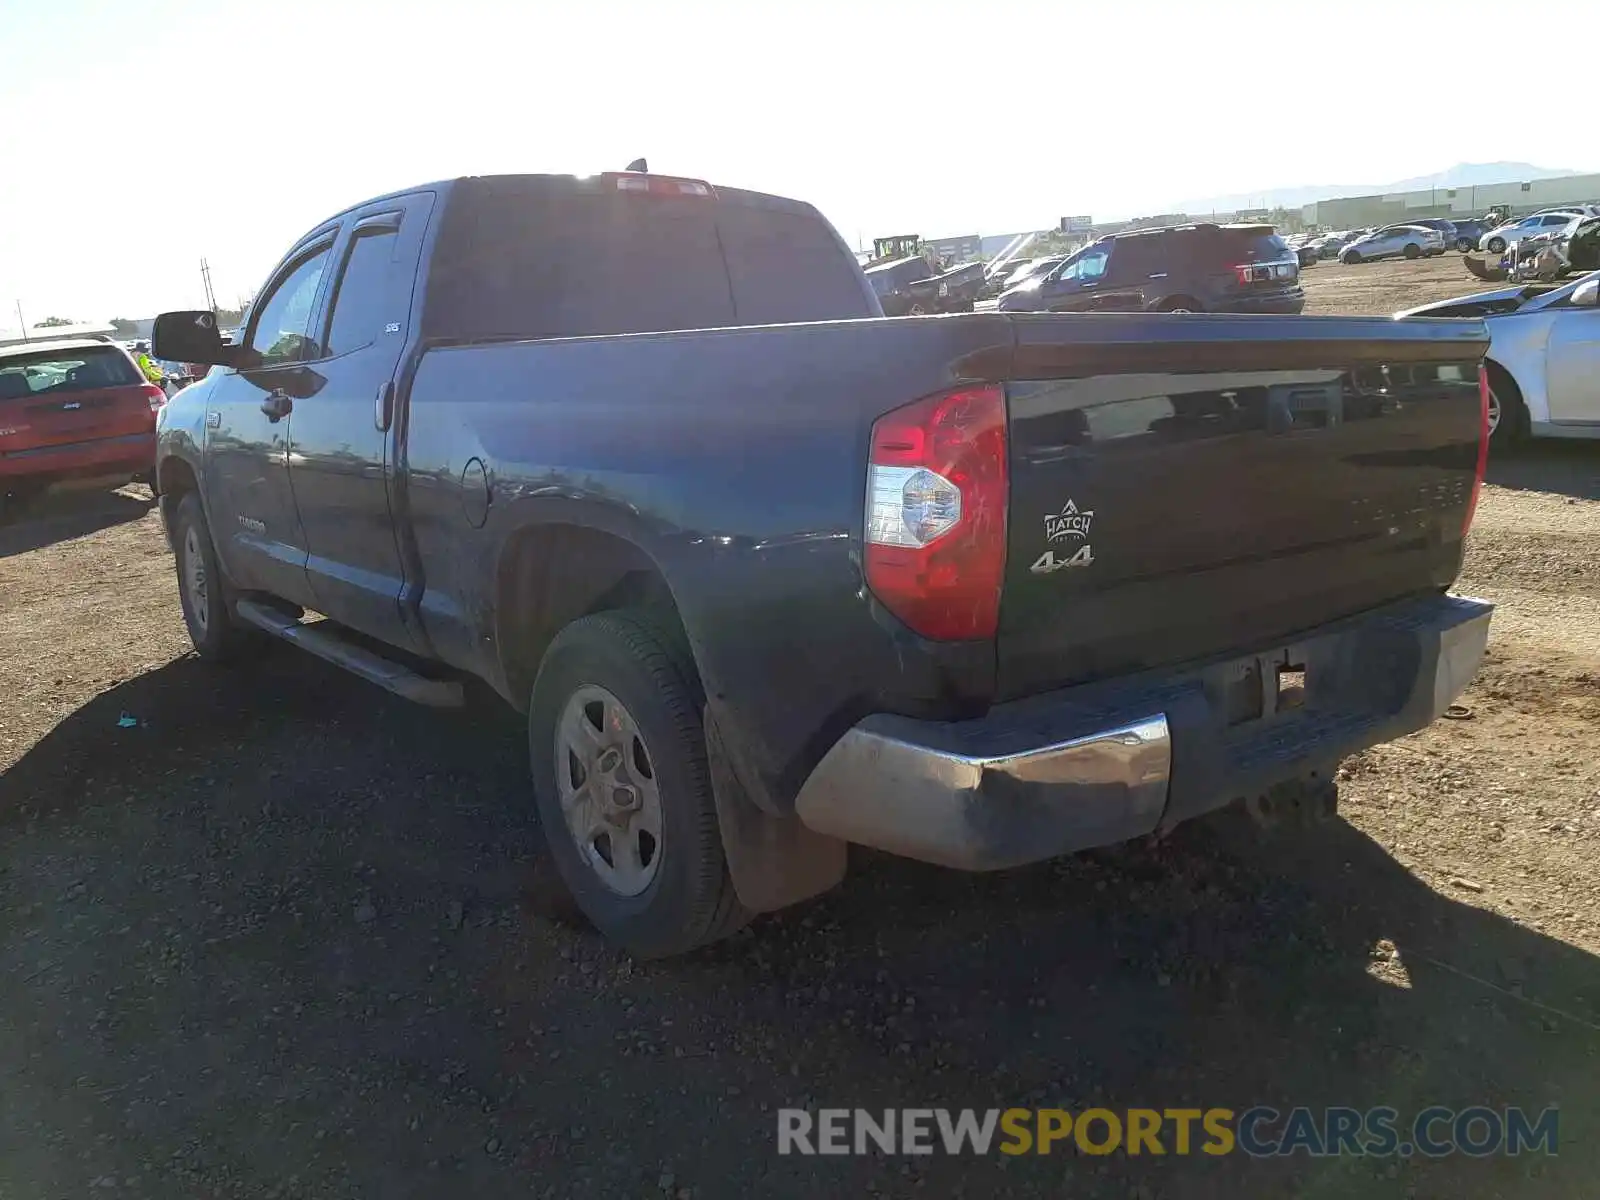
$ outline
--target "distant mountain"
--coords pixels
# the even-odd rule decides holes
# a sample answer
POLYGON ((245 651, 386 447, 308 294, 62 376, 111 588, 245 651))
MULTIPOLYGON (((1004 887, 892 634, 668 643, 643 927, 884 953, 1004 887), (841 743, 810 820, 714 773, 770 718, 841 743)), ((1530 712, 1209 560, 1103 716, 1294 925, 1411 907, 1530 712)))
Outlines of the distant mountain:
POLYGON ((1567 169, 1553 169, 1520 162, 1495 162, 1491 163, 1460 163, 1435 174, 1374 184, 1328 184, 1273 188, 1260 191, 1189 199, 1167 207, 1165 211, 1199 214, 1212 211, 1231 212, 1243 208, 1296 208, 1318 201, 1343 197, 1415 191, 1431 188, 1455 188, 1560 177, 1581 173, 1567 169))

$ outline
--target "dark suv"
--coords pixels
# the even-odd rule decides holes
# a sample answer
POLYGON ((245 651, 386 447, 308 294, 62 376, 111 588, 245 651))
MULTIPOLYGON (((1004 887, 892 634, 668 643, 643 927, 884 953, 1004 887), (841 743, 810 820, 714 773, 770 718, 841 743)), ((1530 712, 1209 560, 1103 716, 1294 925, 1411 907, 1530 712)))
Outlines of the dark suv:
POLYGON ((1304 306, 1297 256, 1270 226, 1205 223, 1126 232, 1104 238, 1076 253, 1055 269, 1001 295, 998 306, 1001 311, 1149 311, 1299 314, 1304 306))

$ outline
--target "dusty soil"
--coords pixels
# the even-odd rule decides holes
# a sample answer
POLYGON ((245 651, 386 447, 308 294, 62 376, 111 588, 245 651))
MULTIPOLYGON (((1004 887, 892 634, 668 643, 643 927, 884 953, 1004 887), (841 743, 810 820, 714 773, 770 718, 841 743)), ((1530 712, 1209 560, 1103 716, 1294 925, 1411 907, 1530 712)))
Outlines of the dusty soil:
POLYGON ((1398 258, 1349 266, 1330 260, 1302 269, 1302 284, 1307 296, 1306 314, 1316 315, 1387 315, 1419 305, 1466 295, 1504 285, 1480 281, 1465 268, 1462 254, 1451 251, 1437 257, 1410 261, 1398 258))
MULTIPOLYGON (((863 853, 844 889, 686 960, 640 967, 610 951, 552 900, 529 810, 518 721, 487 696, 455 715, 418 710, 285 647, 239 669, 212 670, 187 654, 168 552, 142 489, 58 502, 0 531, 0 1198, 105 1195, 184 1197, 1059 1195, 1122 1197, 1591 1197, 1600 1160, 1600 762, 1600 449, 1556 447, 1494 464, 1461 587, 1500 603, 1490 659, 1465 699, 1470 713, 1345 763, 1342 818, 1314 830, 1261 833, 1236 816, 1185 826, 1169 841, 976 878, 863 853), (775 1109, 788 1105, 1390 1105, 1475 1104, 1563 1107, 1557 1158, 1254 1161, 1246 1158, 795 1159, 775 1155, 775 1109)), ((1446 260, 1308 271, 1314 305, 1388 311, 1445 291, 1446 260)))

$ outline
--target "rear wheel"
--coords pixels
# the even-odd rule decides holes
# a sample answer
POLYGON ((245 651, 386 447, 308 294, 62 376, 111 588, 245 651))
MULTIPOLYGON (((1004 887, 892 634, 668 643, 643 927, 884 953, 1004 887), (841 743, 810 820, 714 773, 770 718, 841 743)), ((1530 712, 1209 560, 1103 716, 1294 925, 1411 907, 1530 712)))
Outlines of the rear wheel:
POLYGON ((738 931, 750 919, 734 891, 723 852, 707 757, 700 685, 688 647, 672 621, 640 609, 593 614, 568 625, 550 644, 533 687, 529 709, 529 742, 537 810, 555 866, 580 909, 604 936, 640 957, 657 958, 685 952, 738 931))
POLYGON ((1471 239, 1465 237, 1461 237, 1456 240, 1455 246, 1459 253, 1469 253, 1473 248, 1474 244, 1471 239))
POLYGON ((1191 297, 1182 296, 1169 299, 1161 307, 1159 311, 1171 313, 1197 313, 1203 311, 1201 305, 1191 297))
POLYGON ((1415 259, 1420 257, 1422 253, 1420 246, 1414 243, 1407 243, 1403 250, 1403 256, 1407 259, 1415 259))
POLYGON ((184 495, 177 508, 173 536, 181 606, 186 627, 198 656, 209 661, 223 661, 236 656, 252 639, 249 631, 236 623, 231 610, 231 593, 222 574, 198 493, 192 491, 184 495))

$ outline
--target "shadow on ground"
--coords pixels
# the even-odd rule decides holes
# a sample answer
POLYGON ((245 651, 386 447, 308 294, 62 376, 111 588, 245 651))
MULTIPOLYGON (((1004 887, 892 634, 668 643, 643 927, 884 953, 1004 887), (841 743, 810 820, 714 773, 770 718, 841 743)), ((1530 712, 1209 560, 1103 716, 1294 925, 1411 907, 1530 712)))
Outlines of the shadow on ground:
POLYGON ((0 558, 12 556, 59 542, 81 537, 114 525, 138 520, 146 515, 154 505, 154 499, 141 487, 137 492, 93 490, 72 491, 49 495, 20 502, 9 502, 0 514, 0 558))
POLYGON ((1600 500, 1600 444, 1580 441, 1541 441, 1518 447, 1514 453, 1493 455, 1488 465, 1487 480, 1490 484, 1511 489, 1555 493, 1582 500, 1600 500))
POLYGON ((489 699, 456 714, 411 708, 309 659, 271 648, 260 664, 222 672, 184 658, 96 697, 0 776, 0 1195, 71 1195, 114 1177, 119 1195, 642 1196, 691 1187, 693 1198, 883 1194, 1153 1197, 1592 1196, 1600 1081, 1600 962, 1557 941, 1431 891, 1348 824, 1261 839, 1231 819, 1191 827, 1169 842, 976 878, 864 854, 844 889, 682 961, 636 966, 530 900, 540 889, 518 720, 489 699), (778 1158, 775 1111, 782 1106, 1252 1106, 1391 1104, 1407 1117, 1429 1104, 1562 1105, 1559 1157, 1260 1161, 1234 1156, 984 1159, 778 1158))

